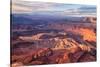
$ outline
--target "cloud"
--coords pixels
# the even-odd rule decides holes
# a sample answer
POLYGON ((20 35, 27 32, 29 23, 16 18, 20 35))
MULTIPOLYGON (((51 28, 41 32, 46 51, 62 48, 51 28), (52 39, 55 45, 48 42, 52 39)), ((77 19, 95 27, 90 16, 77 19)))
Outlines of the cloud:
POLYGON ((68 14, 95 14, 96 12, 95 13, 91 13, 91 11, 93 11, 97 10, 96 9, 95 10, 96 6, 86 5, 74 4, 70 4, 58 3, 44 2, 32 1, 31 3, 31 1, 17 0, 12 0, 12 13, 30 13, 35 12, 48 11, 52 11, 57 12, 58 10, 59 13, 68 14), (87 10, 88 7, 88 12, 87 10), (89 9, 90 7, 90 11, 89 9), (93 10, 92 9, 93 7, 93 10))
POLYGON ((38 2, 33 2, 25 1, 15 0, 13 1, 12 2, 12 10, 13 14, 15 11, 15 13, 19 12, 17 13, 22 12, 26 12, 39 11, 52 10, 54 5, 56 4, 50 3, 46 3, 42 2, 44 3, 38 2))
POLYGON ((23 12, 24 13, 33 11, 32 10, 32 8, 24 5, 23 1, 19 1, 19 0, 18 1, 14 0, 12 0, 12 6, 11 6, 13 14, 14 13, 19 13, 23 12))
POLYGON ((86 4, 92 5, 96 5, 97 3, 96 2, 98 1, 94 0, 23 0, 26 1, 38 1, 45 2, 49 2, 62 3, 66 3, 79 4, 85 4, 88 5, 86 4))

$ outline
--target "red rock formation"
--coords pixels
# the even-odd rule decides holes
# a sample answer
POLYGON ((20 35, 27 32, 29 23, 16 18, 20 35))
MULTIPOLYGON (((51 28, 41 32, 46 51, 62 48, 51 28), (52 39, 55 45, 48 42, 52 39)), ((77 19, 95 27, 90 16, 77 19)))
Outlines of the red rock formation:
POLYGON ((78 62, 79 58, 84 54, 84 51, 78 51, 74 53, 70 53, 69 55, 71 62, 78 62))
POLYGON ((83 34, 83 39, 89 41, 94 41, 95 43, 96 39, 96 35, 92 30, 86 29, 80 29, 80 31, 79 31, 82 36, 83 34))
POLYGON ((66 49, 62 49, 64 50, 56 50, 52 53, 54 54, 48 57, 48 59, 50 64, 53 64, 58 63, 56 64, 65 63, 69 63, 70 61, 69 57, 68 56, 68 52, 67 54, 66 49))
POLYGON ((88 53, 86 53, 82 56, 81 57, 79 60, 79 62, 87 62, 96 61, 96 58, 90 54, 88 53))
POLYGON ((29 53, 25 55, 21 55, 17 56, 17 55, 12 56, 12 60, 11 61, 12 63, 19 62, 20 62, 24 64, 28 64, 33 61, 34 61, 39 58, 48 56, 52 54, 52 50, 48 48, 43 48, 39 49, 35 50, 37 51, 32 51, 29 53))

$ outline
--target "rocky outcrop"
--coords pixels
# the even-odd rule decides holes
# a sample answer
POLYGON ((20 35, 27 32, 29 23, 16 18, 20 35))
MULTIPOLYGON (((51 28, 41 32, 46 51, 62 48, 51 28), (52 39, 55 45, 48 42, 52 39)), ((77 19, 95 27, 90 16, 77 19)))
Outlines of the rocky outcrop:
POLYGON ((74 52, 70 52, 69 50, 65 49, 58 49, 54 50, 49 48, 42 48, 38 49, 34 51, 30 51, 28 54, 24 55, 16 56, 18 55, 12 56, 12 65, 13 67, 17 66, 26 65, 34 65, 49 64, 56 64, 67 63, 74 62, 72 63, 76 62, 80 62, 91 61, 95 61, 96 60, 94 56, 87 52, 82 50, 79 48, 74 52))
POLYGON ((52 51, 50 48, 41 48, 34 51, 31 51, 28 53, 24 55, 23 54, 21 55, 16 55, 12 56, 12 61, 10 62, 14 63, 21 62, 23 64, 29 64, 31 62, 36 60, 37 59, 48 56, 52 55, 53 52, 52 51))
POLYGON ((95 56, 94 56, 89 53, 86 53, 80 57, 79 62, 87 62, 96 61, 96 60, 95 56))
POLYGON ((96 17, 85 17, 83 20, 83 22, 94 23, 95 25, 96 21, 96 17))
POLYGON ((58 49, 60 50, 55 50, 53 51, 53 55, 49 56, 48 59, 49 63, 52 64, 57 63, 55 64, 68 63, 70 62, 70 59, 68 55, 70 54, 65 50, 67 49, 58 49))

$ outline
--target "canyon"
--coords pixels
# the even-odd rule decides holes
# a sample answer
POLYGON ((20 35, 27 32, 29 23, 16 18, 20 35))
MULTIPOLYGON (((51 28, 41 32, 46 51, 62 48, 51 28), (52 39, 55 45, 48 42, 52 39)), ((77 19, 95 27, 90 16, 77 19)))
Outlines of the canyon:
POLYGON ((55 22, 43 24, 36 25, 32 24, 15 24, 12 30, 12 34, 11 39, 12 39, 11 44, 11 63, 12 67, 20 66, 25 65, 36 65, 51 64, 55 64, 70 63, 83 62, 87 62, 96 61, 96 18, 89 17, 85 17, 85 19, 84 17, 82 22, 82 20, 78 22, 74 21, 62 22, 55 22))

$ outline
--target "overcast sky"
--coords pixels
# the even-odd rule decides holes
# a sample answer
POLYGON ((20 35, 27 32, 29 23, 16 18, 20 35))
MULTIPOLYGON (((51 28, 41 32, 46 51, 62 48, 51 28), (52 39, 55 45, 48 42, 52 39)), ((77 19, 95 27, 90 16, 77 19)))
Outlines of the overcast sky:
POLYGON ((73 3, 76 4, 74 3, 79 4, 87 4, 96 5, 96 1, 98 0, 23 0, 26 1, 40 1, 47 2, 51 2, 64 3, 73 3))
POLYGON ((57 14, 57 11, 60 11, 60 13, 73 14, 73 13, 76 14, 91 14, 95 15, 96 13, 96 6, 94 4, 95 4, 94 0, 89 1, 91 0, 84 0, 84 1, 85 2, 81 2, 79 1, 83 1, 83 0, 78 1, 80 0, 12 0, 12 13, 28 13, 32 12, 30 13, 34 12, 49 11, 53 11, 53 13, 56 12, 57 14), (78 2, 76 3, 74 3, 74 1, 78 2), (94 3, 93 5, 92 2, 94 2, 94 3), (88 4, 85 3, 89 2, 88 3, 88 4), (85 4, 80 4, 83 3, 85 4), (47 2, 48 1, 50 2, 47 2))

